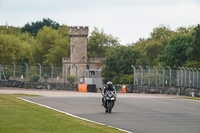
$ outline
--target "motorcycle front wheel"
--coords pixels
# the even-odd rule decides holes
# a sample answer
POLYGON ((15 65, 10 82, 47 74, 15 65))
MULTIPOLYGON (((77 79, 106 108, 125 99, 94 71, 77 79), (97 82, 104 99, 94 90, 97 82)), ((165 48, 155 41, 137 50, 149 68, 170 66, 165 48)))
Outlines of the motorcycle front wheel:
POLYGON ((108 109, 106 108, 105 107, 105 112, 108 113, 108 109))
POLYGON ((108 113, 111 113, 112 109, 112 102, 111 101, 107 101, 107 107, 108 113))

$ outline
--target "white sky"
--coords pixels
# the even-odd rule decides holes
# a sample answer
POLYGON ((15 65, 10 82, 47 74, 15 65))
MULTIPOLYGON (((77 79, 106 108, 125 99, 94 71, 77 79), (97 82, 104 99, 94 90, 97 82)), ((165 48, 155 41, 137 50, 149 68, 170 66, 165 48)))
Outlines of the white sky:
POLYGON ((89 30, 92 31, 94 26, 100 29, 104 29, 105 34, 111 34, 114 36, 119 38, 121 44, 126 45, 124 44, 135 42, 139 40, 139 38, 146 38, 150 36, 150 32, 152 32, 153 28, 157 27, 162 24, 169 25, 172 30, 174 30, 179 27, 182 26, 186 27, 195 25, 200 24, 200 0, 0 0, 0 25, 5 25, 6 23, 13 26, 20 27, 24 26, 27 22, 34 22, 42 20, 44 18, 49 18, 57 22, 62 25, 63 24, 70 26, 89 26, 89 30))

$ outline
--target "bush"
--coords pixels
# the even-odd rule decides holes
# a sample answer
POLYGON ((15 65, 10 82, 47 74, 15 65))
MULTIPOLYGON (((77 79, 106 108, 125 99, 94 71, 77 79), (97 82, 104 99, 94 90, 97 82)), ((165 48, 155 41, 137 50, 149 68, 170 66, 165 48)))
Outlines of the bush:
MULTIPOLYGON (((7 81, 13 73, 13 70, 10 69, 6 67, 3 68, 6 79, 7 81)), ((3 78, 4 78, 4 77, 3 76, 3 78)))
POLYGON ((67 76, 67 81, 71 84, 73 84, 76 79, 76 77, 72 75, 73 76, 67 76))
POLYGON ((30 81, 33 82, 38 82, 39 78, 39 74, 36 74, 36 73, 32 75, 30 81))
POLYGON ((193 67, 199 68, 200 66, 200 62, 194 61, 192 61, 187 63, 183 66, 188 67, 192 67, 195 68, 193 67))
POLYGON ((129 75, 122 75, 120 78, 120 84, 129 84, 129 85, 133 84, 133 74, 129 75))
POLYGON ((45 82, 47 82, 48 76, 47 74, 44 74, 43 77, 45 80, 45 82))

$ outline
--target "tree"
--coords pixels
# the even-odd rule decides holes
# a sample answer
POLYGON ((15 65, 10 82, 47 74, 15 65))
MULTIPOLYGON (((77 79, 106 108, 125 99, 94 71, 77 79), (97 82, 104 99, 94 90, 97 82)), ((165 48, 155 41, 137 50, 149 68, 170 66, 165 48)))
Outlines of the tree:
POLYGON ((164 46, 166 46, 168 43, 171 37, 173 37, 175 34, 175 32, 170 30, 170 29, 169 27, 164 25, 160 25, 159 27, 153 29, 153 32, 150 33, 151 37, 151 39, 155 40, 156 41, 160 41, 158 42, 164 46))
POLYGON ((33 49, 34 53, 33 51, 33 56, 35 60, 36 64, 37 62, 42 63, 43 63, 43 66, 44 64, 43 62, 46 60, 45 54, 46 55, 49 51, 49 50, 55 46, 55 41, 58 35, 57 31, 52 29, 52 27, 50 27, 44 26, 38 33, 36 37, 37 43, 34 47, 33 49))
POLYGON ((88 38, 88 42, 87 46, 88 52, 88 57, 105 57, 106 52, 110 50, 110 49, 119 45, 118 39, 114 37, 111 35, 106 35, 103 30, 99 31, 97 28, 93 28, 95 29, 91 32, 91 34, 88 38))
POLYGON ((191 48, 191 56, 193 61, 195 61, 200 62, 200 57, 199 59, 200 55, 200 24, 198 24, 194 29, 194 31, 192 35, 193 35, 193 42, 191 48))
POLYGON ((128 74, 130 75, 126 74, 128 75, 124 75, 120 77, 119 83, 122 84, 130 84, 128 85, 133 84, 133 74, 128 74))
POLYGON ((189 58, 187 57, 191 56, 187 54, 188 49, 192 43, 192 36, 182 35, 178 35, 171 39, 171 40, 167 46, 166 46, 162 55, 160 55, 159 60, 164 64, 170 66, 182 66, 186 63, 189 58))
POLYGON ((148 59, 149 65, 154 66, 159 64, 157 57, 161 54, 165 47, 173 36, 176 34, 175 32, 171 31, 169 27, 164 25, 160 25, 159 27, 153 29, 153 30, 150 34, 150 38, 144 39, 139 39, 136 43, 132 45, 133 48, 139 51, 145 55, 148 59))
POLYGON ((68 32, 68 28, 67 26, 63 26, 61 27, 57 30, 55 30, 51 27, 44 26, 38 33, 36 37, 37 43, 34 47, 34 51, 33 56, 35 60, 36 64, 38 62, 43 64, 44 65, 51 63, 55 66, 61 66, 62 64, 62 57, 69 57, 69 49, 70 49, 68 32))
POLYGON ((20 34, 21 34, 20 28, 15 27, 6 25, 4 26, 0 26, 0 34, 11 34, 17 36, 20 34))
POLYGON ((199 68, 200 68, 200 62, 194 61, 190 61, 188 62, 183 66, 190 67, 196 68, 194 67, 199 68))
POLYGON ((55 46, 53 48, 49 49, 48 53, 45 55, 46 59, 43 63, 43 64, 47 64, 51 63, 55 65, 56 66, 62 66, 62 58, 65 57, 69 57, 70 55, 70 39, 68 34, 68 30, 69 30, 67 26, 64 25, 58 29, 58 37, 55 41, 55 46))
POLYGON ((147 42, 149 43, 146 45, 145 44, 144 50, 146 55, 148 59, 150 64, 153 66, 153 65, 157 65, 158 64, 157 59, 158 55, 160 54, 163 49, 163 45, 157 41, 152 40, 147 42))
POLYGON ((104 66, 102 70, 102 74, 104 78, 104 82, 111 80, 114 84, 116 84, 120 83, 120 78, 124 75, 129 75, 133 73, 133 71, 131 65, 137 65, 141 63, 145 65, 147 64, 147 61, 143 60, 145 59, 141 53, 135 50, 129 46, 117 46, 117 47, 113 49, 109 52, 107 54, 104 60, 103 65, 104 66), (141 59, 142 58, 144 59, 141 59))
POLYGON ((25 24, 25 26, 21 28, 21 31, 24 32, 29 32, 33 35, 36 36, 39 30, 43 28, 45 26, 50 26, 54 29, 58 29, 60 27, 59 23, 56 22, 48 18, 46 20, 44 17, 42 21, 33 22, 29 24, 30 23, 25 24))
POLYGON ((188 27, 178 27, 176 31, 177 34, 186 35, 192 35, 192 34, 194 31, 194 27, 192 26, 190 27, 186 28, 188 27))
POLYGON ((20 40, 19 38, 12 34, 0 34, 0 62, 3 64, 11 64, 12 62, 16 62, 20 64, 25 61, 24 60, 24 59, 29 56, 28 49, 30 46, 29 44, 25 42, 20 40))
POLYGON ((5 64, 10 64, 12 61, 18 64, 24 64, 24 62, 31 63, 32 61, 32 47, 36 42, 34 38, 30 34, 26 33, 21 33, 21 32, 20 28, 18 28, 5 25, 7 26, 0 26, 0 47, 1 62, 2 62, 5 64))

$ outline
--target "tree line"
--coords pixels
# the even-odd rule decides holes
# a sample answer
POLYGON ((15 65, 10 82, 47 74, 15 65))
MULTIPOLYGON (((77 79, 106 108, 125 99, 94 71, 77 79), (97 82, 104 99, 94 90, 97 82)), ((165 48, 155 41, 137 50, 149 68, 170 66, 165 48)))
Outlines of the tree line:
POLYGON ((150 37, 146 39, 140 38, 137 42, 124 46, 120 45, 116 47, 106 54, 104 62, 104 68, 102 72, 104 77, 104 82, 108 80, 112 80, 115 84, 119 83, 120 84, 133 84, 133 70, 131 65, 137 66, 141 66, 146 69, 146 65, 151 67, 156 66, 171 67, 171 69, 178 69, 178 67, 193 67, 200 68, 200 25, 198 24, 197 26, 185 27, 178 27, 175 31, 171 30, 168 26, 162 25, 153 29, 154 30, 150 33, 150 37))
MULTIPOLYGON (((87 47, 88 49, 88 57, 99 57, 104 58, 102 74, 105 82, 109 80, 113 81, 114 84, 132 84, 133 78, 131 65, 138 66, 157 66, 161 65, 165 67, 169 65, 172 69, 180 66, 200 68, 200 26, 199 24, 195 26, 185 27, 179 27, 175 30, 171 30, 169 26, 161 25, 153 29, 149 38, 141 38, 136 42, 125 45, 127 46, 121 45, 119 39, 109 34, 105 34, 103 30, 96 28, 89 34, 87 47)), ((16 27, 5 25, 0 26, 0 64, 10 64, 14 62, 19 65, 24 65, 24 61, 30 65, 35 65, 38 63, 48 67, 50 62, 55 66, 62 66, 62 57, 70 57, 70 38, 68 33, 69 29, 67 25, 62 25, 50 19, 44 19, 41 21, 33 22, 25 24, 23 27, 16 27)))

